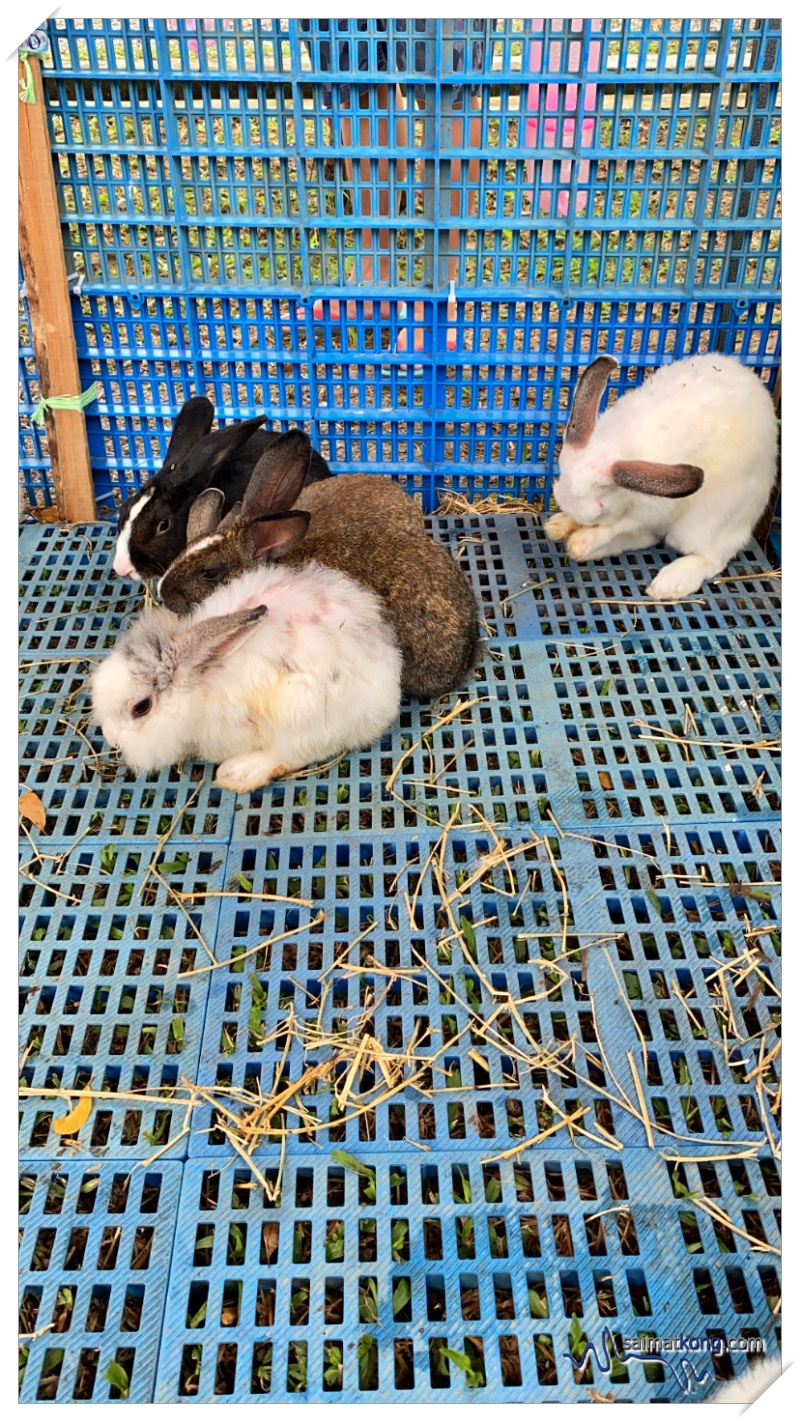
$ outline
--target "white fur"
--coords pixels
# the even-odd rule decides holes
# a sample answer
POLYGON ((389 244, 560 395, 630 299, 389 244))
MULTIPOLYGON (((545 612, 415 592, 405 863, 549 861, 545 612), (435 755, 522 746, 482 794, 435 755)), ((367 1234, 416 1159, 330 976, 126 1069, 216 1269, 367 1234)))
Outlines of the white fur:
POLYGON ((721 1386, 707 1399, 715 1403, 736 1404, 749 1404, 753 1402, 781 1376, 781 1357, 760 1360, 753 1368, 748 1367, 745 1371, 721 1386))
POLYGON ((771 396, 755 373, 731 356, 704 353, 660 368, 650 381, 629 391, 601 414, 584 448, 564 444, 559 459, 560 475, 555 492, 562 512, 545 522, 545 531, 555 539, 566 538, 569 555, 580 561, 648 547, 663 541, 683 555, 661 570, 646 591, 655 598, 680 599, 697 590, 704 581, 717 576, 747 543, 767 503, 776 473, 777 423, 771 396), (700 466, 705 478, 700 490, 684 498, 666 499, 620 488, 611 481, 610 466, 623 459, 700 466))
POLYGON ((132 504, 128 518, 117 540, 113 565, 114 570, 119 576, 137 581, 141 581, 140 577, 134 568, 130 556, 130 539, 134 521, 138 514, 151 497, 154 491, 150 489, 140 495, 132 504))
POLYGON ((219 764, 216 783, 243 792, 312 763, 373 742, 392 722, 399 711, 401 657, 391 628, 384 622, 379 601, 371 592, 335 571, 311 563, 301 569, 259 566, 219 589, 185 618, 162 609, 151 613, 144 628, 131 627, 92 678, 94 711, 107 740, 121 749, 127 762, 138 772, 150 771, 193 754, 219 764), (182 659, 194 626, 214 617, 264 605, 269 612, 226 651, 215 655, 200 672, 182 659), (157 635, 163 649, 149 669, 132 655, 147 628, 157 635), (152 694, 153 708, 142 720, 132 718, 131 707, 152 694))

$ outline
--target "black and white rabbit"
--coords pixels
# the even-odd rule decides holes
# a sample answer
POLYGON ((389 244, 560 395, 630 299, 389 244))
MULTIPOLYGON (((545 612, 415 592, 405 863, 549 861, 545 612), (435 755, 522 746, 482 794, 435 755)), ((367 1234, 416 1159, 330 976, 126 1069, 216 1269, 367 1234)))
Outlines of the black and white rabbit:
MULTIPOLYGON (((204 395, 189 398, 177 416, 162 469, 120 508, 113 568, 119 576, 132 579, 159 577, 186 545, 188 515, 193 502, 212 482, 222 491, 226 510, 242 498, 251 476, 264 451, 280 438, 280 433, 262 430, 266 415, 211 430, 215 407, 204 395)), ((307 474, 307 483, 330 477, 331 472, 323 457, 313 450, 307 474)))

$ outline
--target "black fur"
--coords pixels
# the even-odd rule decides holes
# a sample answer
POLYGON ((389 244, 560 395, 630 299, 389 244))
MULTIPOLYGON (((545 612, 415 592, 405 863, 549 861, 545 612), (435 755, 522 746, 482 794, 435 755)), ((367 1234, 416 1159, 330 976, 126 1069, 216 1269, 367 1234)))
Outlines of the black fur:
MULTIPOLYGON (((141 494, 152 489, 152 496, 135 515, 129 538, 129 552, 132 565, 141 577, 151 579, 161 576, 186 545, 189 512, 195 498, 213 483, 225 496, 223 515, 242 499, 255 467, 265 452, 281 435, 256 427, 266 417, 208 433, 214 409, 204 397, 195 397, 185 404, 176 421, 166 459, 159 473, 121 507, 117 533, 122 532, 130 517, 132 507, 141 494), (239 438, 238 446, 227 452, 225 434, 231 439, 239 438), (158 531, 168 521, 169 527, 158 531)), ((305 483, 309 484, 332 475, 325 460, 314 449, 305 483)))

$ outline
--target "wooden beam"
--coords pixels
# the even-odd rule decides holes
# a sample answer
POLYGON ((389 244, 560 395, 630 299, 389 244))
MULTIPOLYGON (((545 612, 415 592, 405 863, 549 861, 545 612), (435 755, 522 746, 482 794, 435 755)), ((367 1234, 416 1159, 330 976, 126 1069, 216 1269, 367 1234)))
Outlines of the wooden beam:
MULTIPOLYGON (((34 80, 35 104, 19 103, 19 244, 42 398, 80 395, 81 389, 47 118, 39 59, 31 54, 29 61, 34 80)), ((60 518, 73 522, 92 521, 96 516, 89 450, 83 410, 45 410, 45 422, 53 481, 60 518)))

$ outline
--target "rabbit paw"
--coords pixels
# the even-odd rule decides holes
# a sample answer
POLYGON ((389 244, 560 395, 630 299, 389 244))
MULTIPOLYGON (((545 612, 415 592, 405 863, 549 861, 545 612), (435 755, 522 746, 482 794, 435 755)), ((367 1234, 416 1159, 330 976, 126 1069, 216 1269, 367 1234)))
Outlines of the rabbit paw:
POLYGON ((245 793, 269 784, 277 776, 285 772, 285 767, 274 765, 271 760, 258 752, 229 757, 218 766, 215 778, 215 785, 241 793, 245 793))
POLYGON ((608 529, 604 527, 592 526, 577 526, 576 531, 571 534, 567 541, 567 551, 570 557, 576 561, 583 561, 596 557, 600 549, 604 548, 608 541, 608 529))
POLYGON ((543 529, 548 538, 554 541, 560 541, 565 539, 580 526, 569 516, 562 512, 558 512, 546 520, 543 525, 543 529))
POLYGON ((698 591, 704 580, 712 575, 713 568, 708 560, 699 555, 688 555, 676 559, 661 570, 649 585, 647 592, 651 598, 665 600, 680 600, 698 591))

